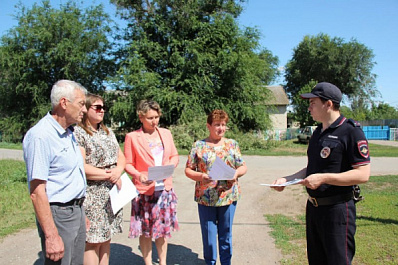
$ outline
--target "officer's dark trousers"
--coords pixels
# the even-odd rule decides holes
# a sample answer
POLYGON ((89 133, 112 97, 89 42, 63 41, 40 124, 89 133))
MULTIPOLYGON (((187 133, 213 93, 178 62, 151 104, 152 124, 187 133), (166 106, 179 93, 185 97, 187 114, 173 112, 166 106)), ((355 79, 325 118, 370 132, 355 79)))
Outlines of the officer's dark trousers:
POLYGON ((355 241, 354 237, 356 229, 356 209, 353 199, 347 202, 329 206, 321 206, 317 207, 313 206, 311 202, 307 202, 306 213, 306 222, 307 250, 308 260, 310 265, 337 265, 350 264, 355 254, 355 241))

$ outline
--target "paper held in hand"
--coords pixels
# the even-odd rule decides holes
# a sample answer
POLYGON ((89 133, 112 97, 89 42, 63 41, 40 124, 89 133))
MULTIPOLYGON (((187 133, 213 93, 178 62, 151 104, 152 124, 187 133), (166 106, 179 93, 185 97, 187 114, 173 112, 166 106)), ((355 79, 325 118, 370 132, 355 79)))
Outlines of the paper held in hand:
POLYGON ((232 180, 234 177, 236 170, 227 165, 223 160, 218 157, 216 157, 215 161, 212 166, 209 173, 209 178, 210 176, 211 180, 232 180))
POLYGON ((281 187, 285 186, 294 185, 298 183, 304 179, 296 179, 298 178, 294 179, 290 181, 280 184, 261 184, 259 185, 274 187, 281 187))
POLYGON ((115 214, 128 203, 137 196, 139 195, 139 194, 135 186, 132 182, 127 173, 123 173, 121 176, 122 185, 120 190, 118 190, 116 185, 115 184, 109 192, 111 202, 111 206, 114 214, 115 214))
POLYGON ((157 181, 165 179, 173 175, 174 169, 175 168, 174 165, 166 165, 164 166, 157 166, 149 167, 148 170, 148 180, 157 181))

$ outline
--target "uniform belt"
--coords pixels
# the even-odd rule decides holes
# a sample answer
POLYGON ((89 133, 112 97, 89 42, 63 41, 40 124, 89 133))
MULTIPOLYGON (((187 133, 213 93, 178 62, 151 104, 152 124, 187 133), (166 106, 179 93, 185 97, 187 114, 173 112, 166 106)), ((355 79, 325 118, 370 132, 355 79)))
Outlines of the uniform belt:
POLYGON ((322 206, 332 205, 346 202, 352 199, 353 197, 353 193, 351 192, 344 194, 333 195, 335 196, 323 197, 317 198, 309 196, 308 201, 310 201, 315 207, 322 206))
POLYGON ((82 206, 85 199, 85 197, 80 198, 74 199, 68 202, 63 203, 59 202, 50 202, 50 205, 54 205, 63 207, 64 206, 82 206))

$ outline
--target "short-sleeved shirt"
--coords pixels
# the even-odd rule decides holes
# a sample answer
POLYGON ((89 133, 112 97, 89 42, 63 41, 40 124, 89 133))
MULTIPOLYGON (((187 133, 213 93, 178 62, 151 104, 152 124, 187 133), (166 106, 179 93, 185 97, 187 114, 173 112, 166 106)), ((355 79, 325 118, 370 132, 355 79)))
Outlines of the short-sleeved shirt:
POLYGON ((79 145, 85 149, 86 153, 86 163, 95 167, 102 168, 109 168, 116 165, 119 153, 119 145, 115 136, 112 130, 108 128, 109 134, 104 131, 100 125, 99 129, 96 131, 92 131, 93 135, 89 135, 82 127, 76 125, 75 130, 75 136, 79 145))
MULTIPOLYGON (((333 124, 325 130, 321 131, 322 125, 318 126, 314 132, 309 142, 309 146, 307 150, 308 162, 306 176, 316 173, 339 173, 348 171, 358 166, 365 165, 370 163, 370 159, 367 139, 364 134, 358 123, 350 121, 341 115, 333 124)), ((336 186, 327 184, 323 184, 316 190, 307 189, 308 194, 313 197, 325 197, 352 192, 352 186, 336 186)))
MULTIPOLYGON (((204 140, 199 140, 194 143, 189 155, 186 166, 199 172, 208 174, 217 156, 223 160, 227 165, 235 169, 245 164, 242 157, 238 143, 232 139, 225 139, 223 145, 217 146, 211 146, 204 140)), ((207 206, 223 206, 231 204, 239 199, 241 193, 239 184, 233 181, 221 180, 219 181, 214 181, 208 184, 204 184, 201 180, 196 182, 194 200, 200 204, 207 206)))
POLYGON ((73 134, 73 126, 65 130, 49 113, 28 131, 23 140, 23 149, 27 172, 28 182, 36 179, 46 181, 46 191, 49 202, 59 202, 64 203, 77 198, 85 197, 86 183, 86 179, 83 160, 79 147, 73 134))

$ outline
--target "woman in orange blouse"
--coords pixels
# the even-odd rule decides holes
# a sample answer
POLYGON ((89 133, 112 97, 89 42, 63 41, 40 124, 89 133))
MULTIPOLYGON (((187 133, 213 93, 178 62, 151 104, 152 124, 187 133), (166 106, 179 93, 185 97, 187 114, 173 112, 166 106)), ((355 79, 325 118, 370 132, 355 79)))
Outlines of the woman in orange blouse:
POLYGON ((172 187, 172 176, 160 181, 148 181, 148 168, 153 166, 170 165, 177 166, 179 161, 178 153, 173 141, 173 138, 169 130, 158 127, 159 119, 161 115, 161 109, 157 102, 149 100, 141 100, 137 107, 137 113, 142 124, 141 128, 126 135, 124 147, 124 151, 126 159, 126 165, 125 170, 132 176, 133 182, 140 194, 132 202, 131 218, 129 236, 133 238, 139 237, 140 247, 143 257, 145 265, 152 265, 152 238, 154 238, 159 258, 159 265, 166 265, 167 245, 166 238, 171 237, 171 230, 178 230, 178 224, 176 212, 177 197, 172 187))

